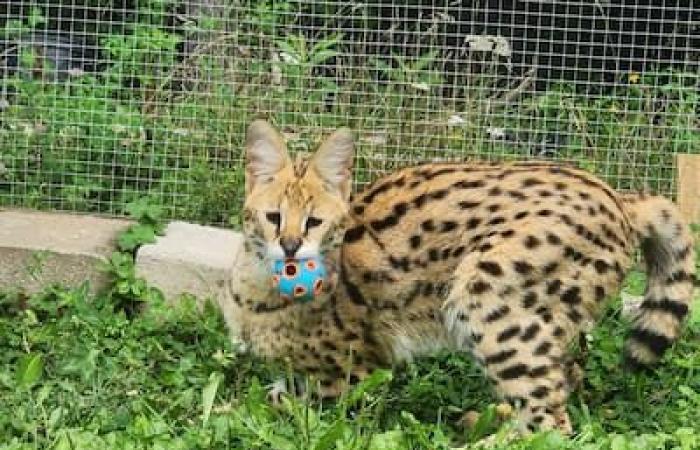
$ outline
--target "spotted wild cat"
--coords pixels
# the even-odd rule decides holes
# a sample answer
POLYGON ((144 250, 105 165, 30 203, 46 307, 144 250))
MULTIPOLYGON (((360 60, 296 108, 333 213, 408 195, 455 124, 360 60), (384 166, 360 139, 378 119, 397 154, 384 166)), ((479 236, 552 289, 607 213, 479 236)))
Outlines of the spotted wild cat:
POLYGON ((502 398, 515 404, 523 431, 544 427, 572 431, 565 406, 571 383, 566 355, 567 344, 596 321, 608 296, 615 295, 632 264, 633 251, 641 245, 648 275, 648 288, 625 347, 626 359, 635 366, 653 365, 678 336, 693 293, 694 258, 691 237, 674 204, 662 197, 620 194, 587 172, 546 162, 533 162, 498 165, 460 164, 427 164, 399 170, 380 179, 350 200, 354 145, 352 133, 342 128, 330 136, 309 160, 291 160, 279 133, 265 121, 254 121, 248 129, 246 144, 246 197, 243 215, 245 242, 221 304, 230 332, 258 355, 289 360, 295 369, 319 379, 321 396, 334 396, 378 367, 385 367, 445 348, 468 350, 482 367, 502 398), (311 303, 300 304, 279 298, 270 284, 269 259, 286 255, 300 257, 323 255, 330 275, 323 294, 311 303))

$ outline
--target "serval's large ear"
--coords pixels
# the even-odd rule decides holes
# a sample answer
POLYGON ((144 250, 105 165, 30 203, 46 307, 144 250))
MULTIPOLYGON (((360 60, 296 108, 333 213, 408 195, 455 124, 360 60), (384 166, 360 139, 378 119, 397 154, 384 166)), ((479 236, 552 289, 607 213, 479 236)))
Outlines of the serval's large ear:
POLYGON ((247 129, 245 148, 246 156, 245 179, 246 195, 250 193, 255 186, 271 182, 276 174, 291 163, 283 138, 278 131, 267 122, 260 119, 252 122, 247 129))
POLYGON ((351 191, 352 175, 355 141, 353 133, 348 128, 341 128, 336 131, 323 142, 313 157, 310 165, 316 173, 323 181, 327 189, 332 192, 337 193, 345 200, 348 200, 351 191))

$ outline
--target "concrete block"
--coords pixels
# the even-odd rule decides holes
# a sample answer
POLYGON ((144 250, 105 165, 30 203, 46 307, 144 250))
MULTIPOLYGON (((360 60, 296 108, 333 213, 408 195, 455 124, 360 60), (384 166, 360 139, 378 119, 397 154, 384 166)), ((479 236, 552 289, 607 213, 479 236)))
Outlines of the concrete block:
POLYGON ((169 300, 173 300, 185 293, 191 294, 201 300, 208 298, 215 300, 220 293, 225 280, 229 278, 236 255, 243 244, 243 239, 240 233, 230 230, 175 221, 168 225, 163 236, 159 237, 157 243, 141 246, 137 252, 136 263, 137 275, 146 279, 149 284, 160 289, 169 300))
POLYGON ((100 270, 101 263, 107 259, 116 248, 116 239, 119 233, 128 227, 132 222, 125 220, 64 213, 45 212, 21 210, 1 210, 0 215, 0 290, 20 290, 28 294, 32 294, 53 283, 59 283, 66 286, 75 286, 89 280, 93 293, 105 287, 109 281, 108 275, 100 270))

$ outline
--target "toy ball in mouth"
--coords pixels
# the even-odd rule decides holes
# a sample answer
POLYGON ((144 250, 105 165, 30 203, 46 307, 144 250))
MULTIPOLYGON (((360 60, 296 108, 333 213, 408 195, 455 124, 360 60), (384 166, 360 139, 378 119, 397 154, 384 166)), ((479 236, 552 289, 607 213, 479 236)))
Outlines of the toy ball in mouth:
POLYGON ((320 258, 308 258, 292 259, 291 258, 277 260, 273 262, 272 271, 272 286, 277 289, 282 298, 289 301, 308 302, 312 300, 321 293, 325 282, 326 270, 320 258))

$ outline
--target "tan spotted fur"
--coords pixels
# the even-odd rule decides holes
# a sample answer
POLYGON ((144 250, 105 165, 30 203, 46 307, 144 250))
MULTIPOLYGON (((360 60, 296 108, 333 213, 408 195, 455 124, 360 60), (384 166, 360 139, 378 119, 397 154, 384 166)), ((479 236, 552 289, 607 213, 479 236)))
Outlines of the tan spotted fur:
POLYGON ((653 364, 677 337, 691 297, 694 266, 692 242, 675 206, 665 198, 640 195, 621 195, 587 172, 546 162, 513 163, 504 165, 430 164, 406 168, 383 177, 349 200, 354 138, 348 130, 339 130, 328 138, 309 161, 291 161, 281 137, 267 122, 257 121, 250 125, 246 143, 246 200, 243 214, 245 243, 221 305, 233 336, 261 356, 289 361, 296 370, 318 378, 322 395, 334 396, 378 367, 388 367, 444 348, 469 350, 494 384, 498 394, 516 405, 524 431, 542 427, 571 431, 565 404, 572 382, 566 352, 569 342, 595 323, 607 298, 617 293, 637 247, 641 246, 649 277, 647 295, 627 341, 626 356, 636 366, 653 364), (308 304, 285 303, 270 286, 269 259, 282 256, 281 239, 301 239, 297 256, 323 255, 331 274, 323 295, 308 304), (322 221, 307 230, 309 216, 322 221))

